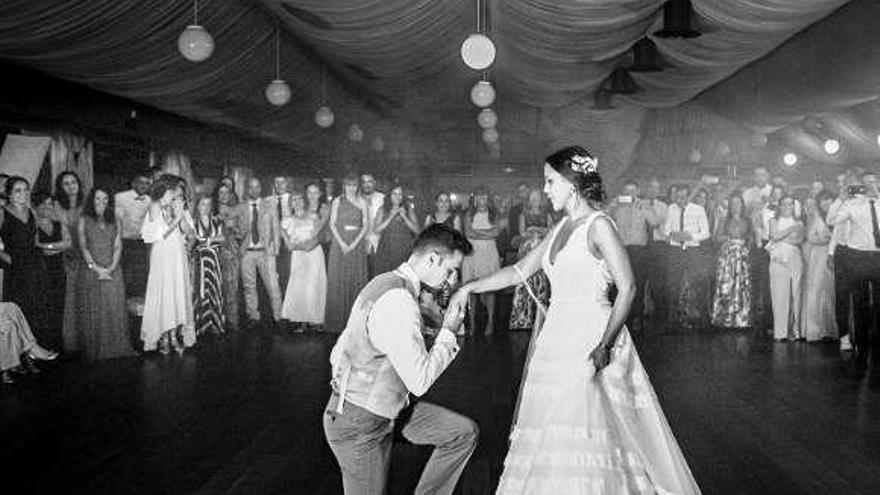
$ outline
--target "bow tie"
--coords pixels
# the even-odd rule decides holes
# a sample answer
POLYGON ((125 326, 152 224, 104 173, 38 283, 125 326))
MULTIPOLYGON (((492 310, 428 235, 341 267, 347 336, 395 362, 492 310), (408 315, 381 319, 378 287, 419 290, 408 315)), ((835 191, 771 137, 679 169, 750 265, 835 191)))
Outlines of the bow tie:
POLYGON ((143 201, 147 199, 147 195, 139 195, 134 198, 136 202, 137 201, 143 201))

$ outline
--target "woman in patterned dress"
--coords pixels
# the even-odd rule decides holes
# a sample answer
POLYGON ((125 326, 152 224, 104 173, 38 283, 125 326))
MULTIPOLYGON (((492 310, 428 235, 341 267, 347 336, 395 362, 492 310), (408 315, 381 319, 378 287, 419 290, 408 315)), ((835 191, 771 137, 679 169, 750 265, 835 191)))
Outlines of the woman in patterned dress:
POLYGON ((219 254, 223 280, 223 299, 228 328, 233 331, 238 329, 239 317, 239 295, 240 255, 239 246, 246 233, 241 229, 241 219, 238 208, 238 198, 229 183, 222 180, 215 191, 215 200, 217 207, 217 216, 223 224, 224 241, 220 243, 219 254))
POLYGON ((207 333, 218 335, 226 333, 226 308, 223 295, 223 272, 220 257, 220 250, 225 240, 222 220, 214 214, 213 199, 209 196, 202 196, 198 201, 196 209, 197 215, 195 221, 195 243, 193 248, 195 329, 197 336, 207 333))
POLYGON ((745 328, 751 325, 752 296, 750 266, 750 248, 754 240, 754 234, 741 196, 735 195, 730 197, 727 217, 720 231, 718 240, 723 241, 717 263, 715 289, 712 308, 712 325, 721 328, 745 328))
MULTIPOLYGON (((531 329, 541 321, 537 302, 532 298, 526 287, 526 283, 542 306, 546 307, 549 302, 550 293, 549 282, 543 270, 539 270, 524 283, 517 286, 514 293, 509 329, 531 329)), ((527 206, 519 216, 519 238, 518 259, 524 258, 530 251, 538 246, 546 236, 552 224, 552 218, 544 207, 540 190, 532 189, 529 195, 527 206)))

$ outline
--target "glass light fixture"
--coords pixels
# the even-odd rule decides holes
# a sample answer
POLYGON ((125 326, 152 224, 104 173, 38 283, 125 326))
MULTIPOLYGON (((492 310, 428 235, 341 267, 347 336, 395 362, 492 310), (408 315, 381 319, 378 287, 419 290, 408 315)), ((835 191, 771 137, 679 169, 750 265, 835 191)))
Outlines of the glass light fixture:
POLYGON ((276 106, 282 106, 288 103, 291 97, 291 91, 289 86, 280 76, 280 36, 279 29, 276 25, 275 41, 276 43, 275 58, 275 79, 270 82, 265 91, 266 99, 272 104, 276 106))
POLYGON ((475 84, 471 91, 471 100, 476 106, 485 108, 491 106, 494 102, 496 94, 492 84, 488 81, 481 80, 475 84))
POLYGON ((783 163, 787 166, 792 166, 796 165, 798 161, 798 155, 792 152, 788 152, 784 154, 783 159, 783 163))
POLYGON ((186 27, 184 31, 179 35, 178 42, 178 49, 182 56, 193 62, 200 62, 209 58, 214 50, 214 42, 212 37, 205 28, 198 24, 198 0, 194 0, 194 23, 186 27))
POLYGON ((836 139, 830 138, 825 141, 823 146, 826 153, 830 155, 836 154, 840 149, 840 142, 836 139))

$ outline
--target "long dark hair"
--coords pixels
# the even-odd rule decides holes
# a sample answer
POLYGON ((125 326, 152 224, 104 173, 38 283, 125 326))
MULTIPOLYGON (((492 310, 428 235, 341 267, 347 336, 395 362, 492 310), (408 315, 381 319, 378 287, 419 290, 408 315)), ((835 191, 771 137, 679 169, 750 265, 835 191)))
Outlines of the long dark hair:
POLYGON ((723 232, 726 233, 729 225, 733 218, 733 211, 732 204, 735 199, 739 199, 741 206, 740 219, 745 222, 747 229, 745 234, 747 239, 750 239, 753 226, 747 210, 744 199, 739 192, 733 192, 728 198, 728 209, 726 217, 724 221, 723 232))
POLYGON ((400 188, 402 197, 401 205, 408 214, 410 213, 410 204, 408 201, 406 194, 406 190, 403 185, 397 184, 391 188, 387 194, 385 194, 383 202, 383 211, 386 219, 390 213, 393 206, 392 202, 391 195, 394 190, 400 188))
POLYGON ((115 223, 115 203, 114 196, 109 189, 97 186, 96 186, 89 192, 83 208, 83 215, 84 215, 96 221, 102 220, 109 224, 115 223), (95 207, 95 197, 98 191, 105 193, 108 197, 108 202, 102 217, 98 217, 95 207))
POLYGON ((317 207, 315 211, 316 213, 320 212, 321 208, 326 202, 326 195, 324 189, 321 184, 317 181, 311 181, 306 184, 305 188, 303 189, 306 206, 306 210, 310 212, 310 207, 308 199, 308 189, 313 186, 317 188, 320 191, 317 207))
POLYGON ((582 146, 568 146, 546 157, 545 162, 574 185, 577 194, 589 202, 595 208, 600 209, 606 198, 606 195, 602 179, 596 168, 585 165, 586 162, 597 162, 596 157, 582 146))
POLYGON ((57 176, 54 185, 54 198, 64 210, 68 210, 82 206, 84 201, 85 195, 82 182, 76 173, 72 171, 64 171, 57 176), (78 185, 78 190, 75 205, 71 205, 69 196, 64 191, 62 185, 63 179, 68 176, 71 176, 75 178, 78 185))

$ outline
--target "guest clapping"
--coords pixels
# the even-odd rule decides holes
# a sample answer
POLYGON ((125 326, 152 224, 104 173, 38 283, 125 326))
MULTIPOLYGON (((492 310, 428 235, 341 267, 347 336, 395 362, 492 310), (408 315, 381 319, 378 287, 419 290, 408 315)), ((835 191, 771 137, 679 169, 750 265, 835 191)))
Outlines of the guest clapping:
POLYGON ((399 185, 393 188, 385 195, 383 207, 378 211, 375 221, 374 232, 380 235, 374 266, 375 275, 394 270, 408 258, 413 240, 419 229, 413 205, 405 196, 403 187, 399 185))

